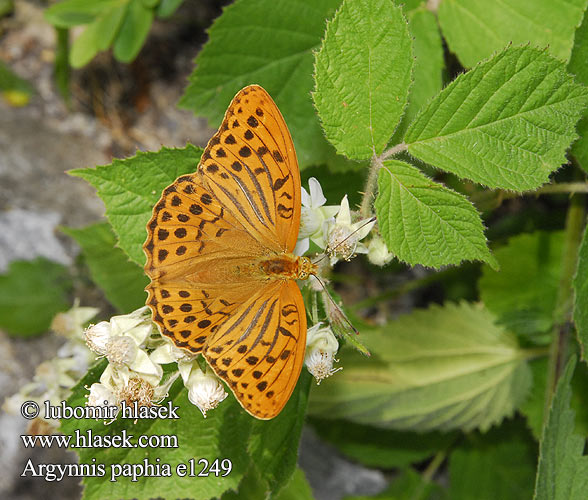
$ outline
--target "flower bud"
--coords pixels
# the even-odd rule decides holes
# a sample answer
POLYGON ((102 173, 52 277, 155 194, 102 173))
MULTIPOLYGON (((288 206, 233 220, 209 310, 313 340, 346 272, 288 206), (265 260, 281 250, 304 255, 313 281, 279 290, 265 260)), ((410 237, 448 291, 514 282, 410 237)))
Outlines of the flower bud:
POLYGON ((106 355, 106 346, 111 335, 112 331, 110 323, 105 321, 102 321, 97 324, 89 326, 84 332, 86 343, 92 351, 100 355, 106 355))
POLYGON ((206 412, 217 407, 219 403, 223 401, 228 395, 219 379, 214 375, 212 371, 208 370, 204 373, 198 366, 194 366, 185 385, 188 389, 188 397, 191 403, 197 406, 200 410, 206 419, 206 412))
POLYGON ((394 255, 388 251, 386 244, 383 240, 379 235, 375 235, 371 240, 368 246, 368 260, 373 264, 379 266, 383 266, 390 262, 393 259, 394 255))
POLYGON ((318 385, 324 379, 330 376, 343 368, 334 369, 333 364, 336 360, 334 357, 339 347, 338 341, 329 327, 321 327, 321 322, 309 328, 307 334, 307 343, 304 363, 308 370, 314 377, 318 385))

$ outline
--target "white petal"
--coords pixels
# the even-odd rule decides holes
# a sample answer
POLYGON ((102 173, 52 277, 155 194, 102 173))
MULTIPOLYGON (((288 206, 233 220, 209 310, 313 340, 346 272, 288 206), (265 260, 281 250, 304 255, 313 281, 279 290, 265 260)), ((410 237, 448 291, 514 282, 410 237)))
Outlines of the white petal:
POLYGON ((310 196, 304 187, 301 187, 301 200, 302 206, 308 207, 309 209, 312 205, 311 198, 310 196))
POLYGON ((199 369, 198 359, 192 360, 186 360, 178 361, 178 368, 179 372, 182 377, 185 386, 187 384, 192 371, 195 367, 199 369))
POLYGON ((342 225, 346 225, 351 226, 351 217, 348 199, 346 194, 341 201, 340 209, 336 218, 337 224, 342 225))
POLYGON ((155 363, 160 364, 168 364, 177 361, 172 353, 172 346, 166 343, 156 348, 150 355, 151 360, 155 363))
POLYGON ((141 375, 141 377, 154 386, 158 385, 163 374, 163 371, 160 365, 154 363, 149 357, 146 352, 142 350, 138 350, 138 352, 134 362, 129 365, 129 368, 133 371, 141 375))
POLYGON ((103 384, 99 383, 95 383, 90 386, 90 390, 86 404, 89 406, 98 406, 102 407, 107 403, 112 406, 119 404, 115 395, 110 388, 103 384))
POLYGON ((319 182, 316 178, 312 177, 309 180, 309 184, 311 203, 312 208, 318 208, 325 204, 327 200, 323 194, 321 186, 319 182))
POLYGON ((357 230, 357 236, 358 240, 360 240, 367 236, 376 223, 376 219, 368 223, 366 219, 358 222, 352 225, 353 230, 357 230))
POLYGON ((310 241, 308 237, 298 240, 298 241, 294 249, 293 254, 295 255, 302 256, 309 249, 310 245, 310 241))

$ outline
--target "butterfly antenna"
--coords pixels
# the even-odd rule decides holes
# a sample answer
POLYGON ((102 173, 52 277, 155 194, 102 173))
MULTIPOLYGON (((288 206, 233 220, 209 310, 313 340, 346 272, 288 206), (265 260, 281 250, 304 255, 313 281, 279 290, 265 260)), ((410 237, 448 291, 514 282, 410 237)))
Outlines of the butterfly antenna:
POLYGON ((359 331, 355 328, 351 322, 347 317, 341 308, 334 300, 331 296, 325 284, 317 275, 313 275, 314 278, 316 278, 323 288, 324 294, 337 313, 337 318, 333 318, 338 322, 342 319, 355 334, 359 336, 359 331))
POLYGON ((337 248, 367 225, 375 221, 377 217, 372 217, 367 220, 359 227, 347 236, 342 240, 338 242, 335 246, 331 248, 327 247, 326 251, 317 260, 312 263, 316 265, 319 263, 331 253, 337 248))

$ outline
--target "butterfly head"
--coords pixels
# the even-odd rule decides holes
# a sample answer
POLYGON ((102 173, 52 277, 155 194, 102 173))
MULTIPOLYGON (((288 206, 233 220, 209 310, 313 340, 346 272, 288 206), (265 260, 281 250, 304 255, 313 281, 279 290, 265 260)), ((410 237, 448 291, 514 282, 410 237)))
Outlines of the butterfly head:
POLYGON ((311 275, 317 275, 318 269, 316 265, 312 263, 310 259, 306 257, 300 257, 298 263, 298 270, 296 279, 302 280, 306 280, 311 275))

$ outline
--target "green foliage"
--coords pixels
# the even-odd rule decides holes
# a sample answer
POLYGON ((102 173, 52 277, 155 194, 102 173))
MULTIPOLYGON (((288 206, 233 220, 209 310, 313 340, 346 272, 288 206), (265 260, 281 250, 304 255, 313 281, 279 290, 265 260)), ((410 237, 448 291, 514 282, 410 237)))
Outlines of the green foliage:
POLYGON ((296 469, 297 457, 297 450, 306 411, 310 384, 312 378, 308 371, 303 370, 295 390, 283 411, 276 417, 270 421, 254 421, 252 425, 252 432, 249 444, 249 451, 256 466, 268 483, 271 490, 276 493, 287 483, 296 469))
POLYGON ((328 140, 334 145, 338 153, 360 161, 382 153, 400 120, 407 102, 413 60, 411 42, 406 21, 399 8, 388 2, 373 0, 345 0, 333 20, 329 22, 321 48, 315 55, 315 70, 316 90, 313 94, 314 101, 328 140))
POLYGON ((563 64, 542 51, 526 47, 509 47, 494 57, 480 64, 470 71, 458 77, 424 108, 409 127, 405 139, 410 153, 421 160, 462 177, 487 186, 520 191, 533 189, 547 181, 549 174, 565 163, 565 150, 576 137, 575 125, 588 102, 588 90, 574 82, 566 73, 563 64))
MULTIPOLYGON (((576 76, 576 80, 584 85, 588 85, 588 66, 586 62, 588 59, 588 15, 585 13, 582 23, 576 31, 574 45, 568 66, 569 71, 576 76)), ((577 126, 579 137, 572 147, 572 153, 576 158, 583 169, 588 173, 588 116, 585 110, 583 117, 577 126)))
POLYGON ((541 342, 541 333, 549 332, 553 325, 553 317, 561 271, 564 237, 563 232, 537 232, 530 234, 522 234, 510 239, 506 245, 496 250, 495 254, 500 266, 499 273, 484 267, 479 284, 480 297, 489 310, 493 312, 506 327, 520 334, 532 337, 541 342))
POLYGON ((237 91, 251 83, 260 84, 269 92, 279 107, 291 132, 301 168, 325 163, 331 166, 342 168, 347 165, 342 158, 335 156, 334 149, 325 140, 312 104, 310 93, 314 86, 312 74, 313 60, 313 50, 317 49, 324 34, 325 20, 334 13, 342 0, 326 0, 319 2, 310 2, 302 0, 238 0, 225 9, 209 30, 209 39, 196 58, 196 67, 190 78, 190 84, 180 102, 181 106, 209 119, 212 126, 218 126, 230 101, 237 91))
POLYGON ((464 67, 472 67, 478 62, 488 57, 508 44, 529 44, 541 48, 548 47, 551 54, 560 59, 565 60, 569 58, 574 38, 574 31, 581 21, 586 5, 586 0, 553 0, 543 1, 513 0, 503 0, 499 2, 480 2, 476 0, 444 0, 438 9, 439 22, 451 51, 457 54, 464 67))
POLYGON ((127 256, 116 245, 115 237, 110 226, 105 223, 99 223, 81 229, 63 228, 64 233, 74 238, 81 248, 93 280, 102 290, 109 301, 122 313, 128 313, 145 305, 146 294, 143 290, 149 281, 141 268, 133 262, 129 261, 127 256))
POLYGON ((552 402, 540 447, 540 455, 536 480, 534 500, 562 499, 571 500, 579 500, 584 499, 588 488, 588 456, 583 455, 586 439, 574 433, 574 411, 570 409, 571 389, 570 384, 574 371, 576 361, 573 357, 568 363, 557 385, 557 389, 552 402))
POLYGON ((580 246, 576 273, 574 279, 573 286, 575 294, 575 299, 573 316, 576 327, 583 360, 588 363, 588 303, 588 228, 585 229, 582 241, 580 246))
POLYGON ((276 495, 272 497, 276 500, 313 500, 314 498, 311 488, 307 481, 303 471, 299 468, 297 466, 288 484, 276 495))
POLYGON ((87 64, 98 52, 106 50, 112 46, 114 50, 114 55, 120 62, 130 62, 134 60, 143 45, 156 14, 160 17, 170 17, 183 0, 65 0, 51 6, 45 13, 46 20, 58 28, 71 28, 81 25, 87 25, 84 31, 73 43, 70 54, 70 62, 73 67, 78 68, 87 64))
POLYGON ((475 434, 468 436, 467 442, 452 452, 449 461, 449 476, 450 486, 447 496, 453 500, 468 500, 474 498, 478 500, 517 500, 531 498, 534 484, 537 455, 536 445, 529 438, 520 420, 506 423, 498 429, 494 429, 483 435, 475 434))
POLYGON ((425 104, 443 88, 442 75, 444 67, 444 59, 442 42, 435 15, 425 7, 424 2, 411 9, 407 2, 403 7, 404 12, 408 20, 410 32, 413 38, 413 47, 415 59, 413 66, 413 75, 414 81, 410 90, 409 101, 402 121, 395 132, 394 139, 398 138, 399 143, 408 125, 425 104))
POLYGON ((544 420, 546 387, 548 368, 548 358, 540 358, 529 361, 533 379, 533 384, 529 396, 520 408, 520 411, 526 418, 527 425, 531 431, 536 441, 539 442, 541 438, 544 420))
POLYGON ((392 429, 420 431, 461 429, 467 431, 478 428, 484 430, 513 414, 528 394, 531 383, 531 374, 525 359, 525 353, 519 349, 514 336, 495 324, 495 318, 480 305, 464 303, 457 305, 433 306, 426 310, 418 310, 403 316, 379 330, 362 331, 362 338, 372 354, 372 358, 368 359, 356 353, 343 352, 340 357, 344 370, 326 384, 321 385, 312 392, 309 409, 311 414, 325 418, 344 418, 354 422, 392 429))
POLYGON ((334 446, 342 453, 350 458, 367 466, 388 469, 396 467, 403 467, 423 461, 434 454, 438 450, 446 448, 456 439, 456 434, 431 432, 427 433, 415 433, 401 432, 364 425, 356 424, 342 420, 330 420, 314 419, 310 422, 322 439, 334 446))
POLYGON ((188 144, 184 149, 163 148, 158 152, 139 153, 135 156, 124 160, 115 159, 111 165, 73 170, 68 173, 83 178, 95 187, 106 206, 106 214, 117 237, 119 247, 137 264, 142 267, 146 260, 141 246, 147 238, 146 225, 151 216, 153 207, 159 199, 164 188, 181 175, 195 172, 203 150, 188 144))
POLYGON ((407 468, 391 481, 387 489, 375 496, 359 496, 345 497, 345 500, 440 500, 446 498, 441 487, 435 483, 428 480, 411 468, 407 468))
POLYGON ((28 337, 43 333, 49 328, 52 318, 59 312, 66 310, 69 305, 68 295, 72 287, 71 279, 67 270, 63 265, 41 258, 30 261, 13 261, 5 274, 0 275, 0 328, 4 329, 9 333, 17 336, 28 337))
POLYGON ((381 233, 390 251, 400 260, 413 265, 418 264, 437 268, 447 264, 458 264, 465 260, 473 260, 477 259, 486 261, 493 267, 498 266, 487 248, 481 220, 475 208, 465 197, 431 180, 414 167, 401 161, 390 160, 385 162, 379 173, 378 184, 378 195, 375 205, 381 233))

